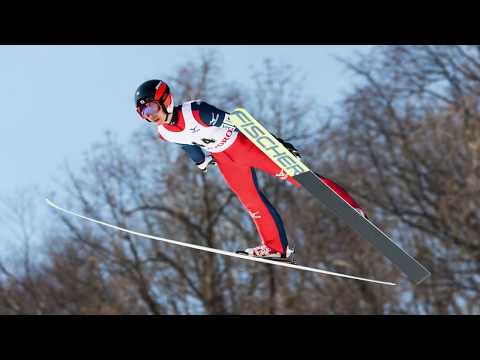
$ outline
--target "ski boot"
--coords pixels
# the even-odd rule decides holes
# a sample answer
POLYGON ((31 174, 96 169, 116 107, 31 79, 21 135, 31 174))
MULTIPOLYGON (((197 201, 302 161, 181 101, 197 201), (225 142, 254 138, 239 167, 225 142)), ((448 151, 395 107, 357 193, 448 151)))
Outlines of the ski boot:
POLYGON ((286 253, 281 253, 269 248, 263 244, 253 248, 248 248, 244 250, 240 250, 236 251, 237 254, 241 254, 270 260, 294 263, 294 249, 287 247, 286 253))

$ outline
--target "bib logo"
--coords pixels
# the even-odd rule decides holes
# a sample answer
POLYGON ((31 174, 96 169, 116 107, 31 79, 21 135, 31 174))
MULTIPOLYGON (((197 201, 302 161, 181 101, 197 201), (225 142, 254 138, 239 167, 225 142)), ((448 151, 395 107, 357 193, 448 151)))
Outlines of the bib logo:
POLYGON ((228 129, 224 138, 223 138, 215 148, 221 147, 221 146, 225 145, 225 144, 231 137, 233 133, 233 132, 230 128, 229 131, 228 129))
POLYGON ((235 130, 236 128, 236 126, 232 123, 230 122, 230 118, 229 114, 225 114, 223 122, 221 125, 222 128, 226 128, 228 129, 235 130))
POLYGON ((262 218, 260 214, 260 211, 251 212, 249 211, 250 216, 254 219, 258 219, 262 218))
POLYGON ((282 169, 279 173, 275 174, 275 176, 280 178, 282 180, 286 180, 288 178, 288 174, 282 169))
POLYGON ((215 126, 219 119, 220 114, 216 114, 216 117, 214 112, 213 114, 212 112, 212 120, 210 121, 210 125, 213 126, 215 126))
POLYGON ((194 127, 189 130, 193 133, 195 133, 201 130, 197 128, 197 125, 194 126, 194 127))

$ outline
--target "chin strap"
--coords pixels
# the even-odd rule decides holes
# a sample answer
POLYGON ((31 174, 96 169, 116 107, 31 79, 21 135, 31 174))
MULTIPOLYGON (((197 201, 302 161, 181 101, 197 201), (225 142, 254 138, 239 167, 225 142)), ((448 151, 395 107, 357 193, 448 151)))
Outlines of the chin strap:
POLYGON ((168 122, 169 125, 175 125, 177 123, 178 119, 178 116, 174 121, 174 115, 173 111, 172 113, 167 113, 166 111, 167 116, 167 120, 170 115, 170 120, 168 122))

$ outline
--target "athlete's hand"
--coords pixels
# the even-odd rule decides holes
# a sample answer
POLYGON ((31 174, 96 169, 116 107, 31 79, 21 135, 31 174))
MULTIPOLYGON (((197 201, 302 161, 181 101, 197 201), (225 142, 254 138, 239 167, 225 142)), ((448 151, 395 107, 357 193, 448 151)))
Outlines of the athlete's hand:
POLYGON ((211 165, 216 165, 216 163, 212 156, 209 156, 205 158, 205 160, 201 163, 197 164, 197 166, 202 172, 206 173, 208 170, 208 166, 211 165))
POLYGON ((295 156, 299 158, 301 158, 301 156, 297 149, 290 143, 286 142, 282 139, 276 136, 274 137, 288 150, 295 156))

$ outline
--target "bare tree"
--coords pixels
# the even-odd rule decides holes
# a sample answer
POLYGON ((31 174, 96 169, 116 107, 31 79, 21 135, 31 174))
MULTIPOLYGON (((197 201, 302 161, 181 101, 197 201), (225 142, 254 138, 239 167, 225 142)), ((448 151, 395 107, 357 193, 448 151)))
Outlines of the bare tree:
POLYGON ((478 96, 480 91, 480 54, 478 46, 387 46, 377 48, 369 55, 347 65, 362 80, 344 101, 340 124, 332 135, 337 147, 335 162, 341 167, 340 171, 354 179, 358 195, 374 207, 376 217, 384 222, 394 222, 395 238, 433 271, 433 277, 417 288, 405 284, 403 298, 411 300, 397 304, 396 310, 420 313, 478 313, 479 280, 480 216, 478 211, 480 195, 480 129, 478 96))
MULTIPOLYGON (((267 59, 262 68, 253 70, 255 85, 252 90, 225 81, 217 53, 203 52, 196 61, 183 64, 169 79, 177 103, 200 98, 227 111, 239 106, 245 106, 274 133, 295 145, 312 168, 339 183, 361 200, 371 217, 434 271, 434 279, 415 289, 405 282, 397 289, 280 268, 197 251, 137 237, 56 213, 50 213, 42 251, 42 260, 30 266, 30 278, 21 268, 5 267, 0 278, 0 313, 121 314, 303 314, 460 313, 473 313, 479 310, 474 300, 478 298, 478 245, 471 240, 478 232, 477 192, 478 179, 476 131, 475 73, 473 64, 459 66, 463 72, 453 67, 449 76, 458 86, 442 88, 447 82, 437 81, 439 69, 434 67, 431 74, 419 68, 427 63, 431 52, 446 51, 443 47, 426 47, 419 56, 417 48, 405 47, 379 48, 368 58, 350 66, 363 80, 346 100, 340 116, 325 118, 316 111, 317 104, 301 90, 302 77, 298 70, 267 59), (419 84, 419 75, 432 80, 419 84), (469 104, 468 120, 465 116, 465 104, 469 104), (462 136, 467 141, 459 147, 462 136), (467 87, 463 77, 470 79, 467 87)), ((110 133, 86 154, 83 169, 76 173, 65 167, 64 183, 60 183, 53 198, 65 206, 90 216, 134 230, 216 248, 232 250, 257 243, 259 239, 251 218, 214 168, 206 174, 200 173, 178 147, 158 141, 153 128, 147 128, 133 135, 129 144, 122 144, 110 133)), ((296 246, 298 262, 361 276, 400 280, 400 274, 376 251, 304 191, 259 173, 260 187, 282 216, 291 241, 296 246)), ((450 56, 477 59, 476 49, 448 47, 450 56)))

